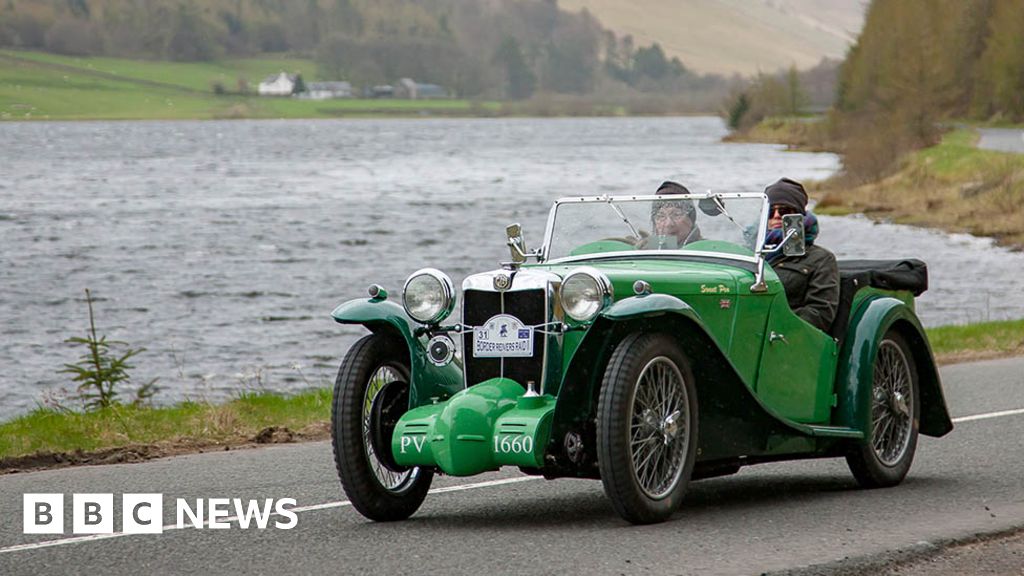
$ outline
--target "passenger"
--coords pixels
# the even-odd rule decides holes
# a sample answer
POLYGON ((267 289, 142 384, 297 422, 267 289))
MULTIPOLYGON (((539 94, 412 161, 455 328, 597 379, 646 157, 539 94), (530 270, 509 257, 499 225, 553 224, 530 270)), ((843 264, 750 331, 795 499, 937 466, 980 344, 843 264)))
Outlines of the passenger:
MULTIPOLYGON (((653 203, 651 214, 654 236, 646 238, 639 248, 656 249, 674 249, 701 239, 700 230, 696 223, 697 214, 695 204, 689 199, 680 199, 676 200, 660 200, 653 203)), ((690 194, 689 190, 684 186, 674 181, 666 181, 661 184, 655 194, 659 195, 690 194)))
POLYGON ((766 248, 777 245, 782 239, 783 216, 787 214, 804 214, 806 254, 802 256, 786 256, 780 251, 768 257, 768 261, 779 277, 785 289, 788 302, 793 312, 822 331, 828 331, 836 315, 840 296, 839 273, 835 256, 828 250, 815 244, 818 228, 817 218, 806 210, 808 196, 802 184, 787 178, 783 178, 766 188, 770 209, 768 232, 765 244, 766 248))

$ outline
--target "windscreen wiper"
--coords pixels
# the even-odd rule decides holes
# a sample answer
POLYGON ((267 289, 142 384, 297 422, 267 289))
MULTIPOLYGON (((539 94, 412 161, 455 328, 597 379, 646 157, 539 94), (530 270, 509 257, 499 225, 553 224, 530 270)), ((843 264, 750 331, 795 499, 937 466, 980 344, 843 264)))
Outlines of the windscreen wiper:
POLYGON ((617 214, 629 228, 633 236, 636 238, 637 242, 642 242, 643 238, 635 226, 630 221, 624 213, 616 204, 611 201, 610 197, 606 196, 603 198, 607 203, 617 214))
POLYGON ((727 217, 742 233, 746 233, 746 229, 735 221, 733 217, 729 214, 724 205, 719 195, 715 194, 717 195, 710 196, 719 212, 727 217))

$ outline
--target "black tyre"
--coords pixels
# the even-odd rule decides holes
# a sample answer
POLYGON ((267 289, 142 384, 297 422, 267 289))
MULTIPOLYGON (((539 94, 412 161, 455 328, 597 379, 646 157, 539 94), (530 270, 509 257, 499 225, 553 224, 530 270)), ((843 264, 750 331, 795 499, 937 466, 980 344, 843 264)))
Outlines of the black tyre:
POLYGON ((899 484, 909 472, 916 449, 919 428, 920 398, 919 381, 913 356, 905 340, 895 330, 889 330, 879 344, 873 371, 870 436, 867 440, 854 446, 846 457, 852 473, 860 485, 867 488, 887 487, 899 484))
POLYGON ((695 384, 688 360, 672 338, 664 334, 638 334, 626 337, 616 348, 605 371, 598 406, 597 438, 599 470, 604 488, 616 511, 625 519, 635 524, 649 524, 667 520, 680 505, 693 470, 698 442, 698 406, 695 384))
MULTIPOLYGON (((403 387, 407 390, 410 375, 407 349, 401 341, 379 334, 372 334, 361 339, 354 344, 342 362, 335 385, 332 409, 332 441, 336 466, 343 489, 355 508, 365 517, 379 521, 405 520, 417 510, 425 498, 432 480, 432 471, 420 468, 402 469, 395 466, 390 454, 378 458, 377 451, 390 450, 390 439, 382 441, 383 436, 370 428, 381 423, 379 418, 374 418, 374 402, 384 389, 393 391, 403 387)), ((378 402, 377 415, 381 412, 378 402)))

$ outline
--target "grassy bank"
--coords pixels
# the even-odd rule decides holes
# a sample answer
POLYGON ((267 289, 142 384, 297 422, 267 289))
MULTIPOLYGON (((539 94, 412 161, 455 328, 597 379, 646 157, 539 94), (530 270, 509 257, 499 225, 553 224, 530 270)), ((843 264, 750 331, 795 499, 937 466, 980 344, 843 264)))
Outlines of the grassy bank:
POLYGON ((310 60, 290 58, 228 60, 210 63, 184 63, 103 58, 76 58, 44 53, 0 50, 0 120, 74 120, 262 118, 292 118, 443 115, 460 116, 492 115, 499 110, 499 103, 449 100, 348 99, 321 101, 260 97, 249 94, 237 94, 240 79, 253 91, 261 79, 278 71, 299 72, 307 79, 315 78, 316 65, 310 60), (214 92, 214 84, 222 86, 228 93, 219 95, 214 92))
MULTIPOLYGON (((325 389, 290 397, 264 393, 245 395, 226 404, 186 403, 170 407, 144 408, 121 406, 83 414, 40 409, 0 425, 0 471, 14 469, 83 463, 113 462, 259 443, 327 438, 332 393, 325 389)), ((929 328, 928 334, 938 361, 942 363, 1024 354, 1024 320, 929 328)))
MULTIPOLYGON (((978 134, 973 128, 961 128, 945 133, 938 145, 910 153, 887 175, 875 181, 851 184, 851 179, 842 174, 814 186, 810 193, 819 200, 816 210, 820 214, 839 215, 863 213, 872 218, 994 238, 998 244, 1018 249, 1024 248, 1024 155, 977 149, 978 134)), ((768 118, 746 132, 732 134, 725 140, 739 142, 758 142, 784 144, 794 150, 851 153, 829 131, 829 123, 803 118, 768 118)))
POLYGON ((783 144, 792 150, 812 152, 830 152, 834 150, 835 146, 830 137, 826 123, 823 116, 810 115, 795 117, 769 117, 747 130, 739 132, 731 132, 723 141, 732 142, 783 144))
POLYGON ((873 218, 890 220, 898 223, 937 228, 953 232, 962 232, 994 238, 998 244, 1019 249, 1024 247, 1024 155, 983 150, 976 148, 977 134, 973 129, 958 129, 945 134, 938 145, 911 153, 894 173, 878 181, 849 187, 842 178, 835 178, 822 184, 818 191, 821 196, 817 211, 827 214, 842 214, 861 212, 873 218))

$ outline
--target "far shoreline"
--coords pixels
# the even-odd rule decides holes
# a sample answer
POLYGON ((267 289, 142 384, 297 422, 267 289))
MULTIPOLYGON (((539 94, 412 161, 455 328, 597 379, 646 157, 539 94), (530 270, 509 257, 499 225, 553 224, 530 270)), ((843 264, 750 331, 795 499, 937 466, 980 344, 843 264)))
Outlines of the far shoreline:
MULTIPOLYGON (((317 70, 317 64, 309 58, 290 55, 267 55, 257 58, 232 58, 202 62, 182 62, 102 57, 69 56, 30 50, 0 48, 0 121, 122 121, 253 119, 385 118, 572 117, 665 116, 716 115, 716 104, 700 93, 635 92, 624 94, 593 92, 584 94, 538 91, 524 99, 505 99, 492 92, 469 97, 459 96, 449 86, 443 95, 415 99, 396 96, 375 96, 356 89, 340 97, 317 99, 257 94, 255 79, 277 70, 317 70), (235 78, 239 87, 232 89, 235 78)), ((313 73, 310 82, 320 80, 313 73)))
MULTIPOLYGON (((115 118, 93 117, 62 117, 36 116, 29 118, 0 118, 0 125, 7 124, 55 123, 61 122, 74 123, 84 123, 165 122, 221 122, 328 120, 491 120, 521 119, 542 120, 575 119, 631 119, 654 118, 721 118, 718 114, 711 112, 698 112, 650 114, 479 114, 439 113, 435 111, 424 110, 416 113, 380 113, 339 115, 283 116, 205 117, 204 116, 163 118, 159 117, 119 117, 115 118)), ((739 141, 725 143, 754 143, 739 141)))

